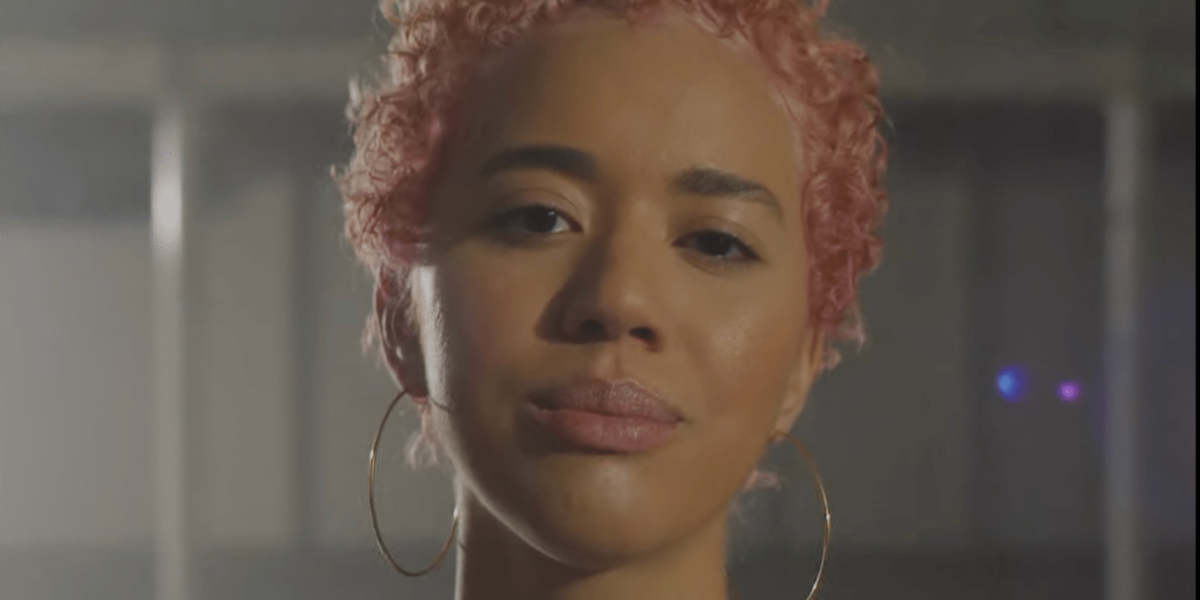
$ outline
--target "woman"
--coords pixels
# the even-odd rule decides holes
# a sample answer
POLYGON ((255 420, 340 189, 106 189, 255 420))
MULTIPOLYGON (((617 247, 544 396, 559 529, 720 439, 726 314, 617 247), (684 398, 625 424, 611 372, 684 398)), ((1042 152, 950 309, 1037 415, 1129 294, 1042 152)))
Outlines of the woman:
POLYGON ((885 161, 875 69, 858 46, 818 34, 823 9, 784 0, 420 0, 384 6, 397 32, 386 58, 387 72, 373 89, 356 89, 350 106, 357 150, 340 177, 349 239, 378 284, 369 329, 405 395, 418 407, 423 427, 408 455, 414 464, 445 459, 456 476, 457 600, 717 600, 729 594, 724 555, 727 511, 736 494, 758 480, 755 463, 796 422, 815 376, 836 362, 835 342, 863 339, 854 298, 859 278, 878 263, 881 242, 876 234, 887 200, 880 183, 885 161))

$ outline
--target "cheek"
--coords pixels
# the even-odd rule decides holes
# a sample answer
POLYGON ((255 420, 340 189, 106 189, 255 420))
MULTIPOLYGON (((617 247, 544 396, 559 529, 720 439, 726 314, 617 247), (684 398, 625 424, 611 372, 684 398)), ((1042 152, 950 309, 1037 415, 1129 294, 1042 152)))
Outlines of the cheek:
POLYGON ((791 375, 801 334, 802 321, 794 314, 771 307, 765 307, 755 310, 743 311, 724 326, 710 330, 711 337, 705 342, 711 350, 707 360, 706 370, 713 378, 710 389, 719 390, 717 397, 711 400, 714 413, 725 422, 743 427, 765 427, 773 419, 782 399, 786 384, 791 375))
POLYGON ((747 278, 726 295, 698 295, 709 299, 709 309, 704 316, 705 326, 701 327, 696 323, 682 329, 690 338, 686 345, 699 350, 691 367, 705 383, 707 412, 713 420, 714 434, 734 443, 734 439, 746 436, 765 438, 771 434, 790 383, 796 373, 807 328, 807 289, 804 248, 798 231, 782 246, 772 253, 772 264, 763 273, 747 278))
POLYGON ((450 257, 440 268, 438 294, 444 310, 443 340, 445 349, 442 370, 448 404, 468 407, 474 422, 495 423, 526 368, 521 361, 536 350, 536 326, 546 301, 540 292, 545 286, 518 280, 500 264, 476 253, 450 257))
POLYGON ((494 455, 513 434, 508 413, 521 371, 517 358, 527 355, 537 314, 536 299, 528 287, 516 286, 506 274, 478 257, 450 255, 438 264, 431 300, 439 309, 435 335, 440 350, 426 368, 439 405, 450 410, 434 410, 433 426, 437 437, 445 446, 458 472, 471 480, 494 468, 480 458, 494 455))
POLYGON ((686 457, 681 457, 680 471, 689 473, 688 480, 695 482, 697 495, 704 485, 720 485, 725 498, 741 487, 761 455, 773 430, 790 376, 802 331, 802 313, 786 307, 780 302, 749 307, 741 306, 736 310, 713 315, 710 327, 688 327, 691 347, 704 349, 689 369, 696 377, 694 390, 703 401, 703 418, 697 420, 692 443, 686 457))
POLYGON ((485 268, 472 268, 468 267, 448 269, 442 293, 446 301, 450 345, 455 349, 454 354, 462 358, 469 357, 476 367, 485 367, 491 362, 504 356, 506 350, 519 343, 526 337, 517 334, 530 326, 532 302, 521 294, 521 290, 500 274, 485 268))
POLYGON ((470 358, 476 368, 488 368, 496 362, 506 362, 520 356, 519 350, 535 342, 536 325, 545 308, 553 282, 548 273, 539 269, 523 268, 520 262, 497 254, 495 249, 470 244, 448 257, 441 267, 440 294, 446 306, 448 342, 458 358, 470 358))

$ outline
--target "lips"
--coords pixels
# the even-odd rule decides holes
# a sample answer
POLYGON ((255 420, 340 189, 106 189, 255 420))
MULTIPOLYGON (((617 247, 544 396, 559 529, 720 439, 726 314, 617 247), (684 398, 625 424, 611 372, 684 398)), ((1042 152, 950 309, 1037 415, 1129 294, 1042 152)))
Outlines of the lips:
POLYGON ((596 452, 630 454, 650 451, 669 443, 684 420, 682 414, 659 396, 632 380, 626 379, 617 380, 590 378, 572 384, 541 391, 530 396, 529 415, 542 430, 566 445, 577 449, 596 452))

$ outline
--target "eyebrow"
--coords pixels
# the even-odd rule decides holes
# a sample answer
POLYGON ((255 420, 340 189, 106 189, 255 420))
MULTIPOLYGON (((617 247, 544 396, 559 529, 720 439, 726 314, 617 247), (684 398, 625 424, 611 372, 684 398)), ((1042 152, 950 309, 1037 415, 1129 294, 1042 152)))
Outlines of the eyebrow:
MULTIPOLYGON (((517 146, 501 150, 489 157, 480 168, 479 179, 485 179, 503 171, 527 169, 541 169, 553 171, 575 179, 587 182, 595 181, 599 173, 598 163, 591 154, 567 146, 547 144, 517 146)), ((774 194, 762 184, 712 167, 694 166, 681 171, 673 178, 671 184, 672 189, 687 194, 709 198, 721 198, 732 197, 758 203, 770 209, 778 218, 782 219, 782 207, 774 194)))
POLYGON ((573 148, 557 145, 525 145, 504 149, 490 156, 480 169, 479 178, 485 179, 505 170, 540 169, 554 171, 573 178, 585 181, 594 181, 598 174, 597 161, 589 154, 573 148))
POLYGON ((672 182, 672 188, 685 193, 711 198, 736 197, 758 203, 770 209, 778 218, 782 219, 782 208, 775 196, 762 184, 714 168, 697 166, 689 168, 677 175, 672 182))

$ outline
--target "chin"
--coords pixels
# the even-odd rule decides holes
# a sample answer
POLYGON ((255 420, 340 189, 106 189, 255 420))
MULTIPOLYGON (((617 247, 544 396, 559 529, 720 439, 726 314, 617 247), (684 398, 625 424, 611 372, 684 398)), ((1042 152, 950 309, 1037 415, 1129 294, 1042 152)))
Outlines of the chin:
POLYGON ((492 521, 533 550, 559 564, 584 572, 607 570, 652 556, 700 529, 722 505, 720 486, 712 486, 710 474, 693 466, 705 463, 682 438, 658 451, 632 455, 550 451, 528 443, 528 438, 513 434, 513 429, 494 427, 502 418, 471 420, 480 426, 463 428, 453 439, 463 440, 455 467, 492 521), (698 501, 710 493, 713 497, 710 502, 698 501))
POLYGON ((503 520, 530 546, 559 563, 583 570, 603 570, 639 559, 660 549, 674 538, 672 532, 685 526, 679 510, 663 510, 672 496, 669 489, 660 486, 649 475, 618 460, 592 456, 588 457, 558 457, 539 468, 535 484, 524 489, 523 499, 503 520))
POLYGON ((518 533, 529 546, 558 563, 584 571, 599 571, 611 569, 640 559, 665 545, 662 536, 657 534, 656 528, 645 526, 635 518, 624 518, 582 510, 578 510, 568 514, 555 515, 552 511, 528 520, 518 533))

